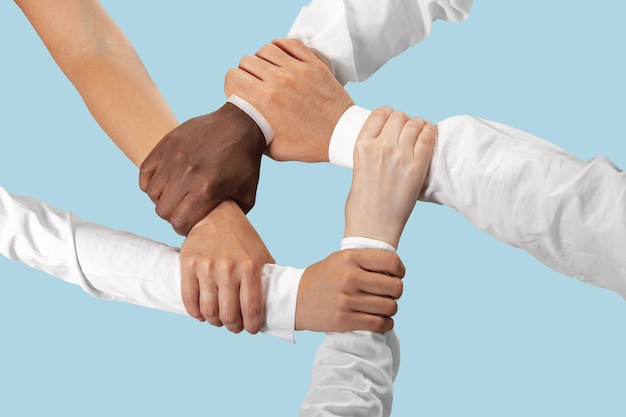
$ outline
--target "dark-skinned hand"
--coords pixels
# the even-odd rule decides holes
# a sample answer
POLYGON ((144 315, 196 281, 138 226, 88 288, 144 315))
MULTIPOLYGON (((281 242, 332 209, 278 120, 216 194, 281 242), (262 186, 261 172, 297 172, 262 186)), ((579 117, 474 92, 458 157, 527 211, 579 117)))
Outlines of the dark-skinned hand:
POLYGON ((223 201, 233 199, 246 214, 254 205, 259 177, 261 157, 266 145, 263 133, 257 125, 247 114, 231 103, 227 103, 214 112, 188 120, 170 132, 159 142, 141 165, 140 176, 140 188, 149 195, 156 206, 156 211, 159 216, 171 223, 175 231, 182 235, 187 235, 191 228, 223 201))

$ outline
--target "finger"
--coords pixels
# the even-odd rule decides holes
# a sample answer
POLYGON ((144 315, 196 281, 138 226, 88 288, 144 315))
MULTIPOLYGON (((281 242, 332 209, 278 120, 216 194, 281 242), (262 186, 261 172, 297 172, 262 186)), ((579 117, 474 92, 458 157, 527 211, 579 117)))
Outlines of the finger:
POLYGON ((179 203, 189 192, 188 187, 184 184, 164 179, 164 176, 155 176, 155 180, 159 181, 157 185, 161 188, 158 199, 155 200, 157 214, 162 218, 169 222, 172 214, 179 203))
POLYGON ((252 103, 250 96, 257 94, 261 84, 261 80, 240 68, 232 68, 226 73, 226 77, 224 83, 224 91, 227 97, 233 94, 237 94, 240 97, 252 103))
POLYGON ((149 154, 143 162, 140 167, 139 184, 141 190, 147 193, 149 183, 150 183, 152 178, 159 163, 160 158, 151 156, 153 154, 149 154))
POLYGON ((385 123, 379 135, 379 139, 388 141, 393 144, 397 144, 403 128, 406 123, 409 119, 408 115, 402 112, 395 111, 390 114, 385 123))
POLYGON ((398 255, 388 251, 376 249, 352 249, 353 259, 360 268, 370 271, 382 273, 386 273, 394 277, 400 278, 404 277, 405 272, 405 268, 398 255))
POLYGON ((262 47, 255 55, 260 58, 266 61, 272 65, 279 67, 283 67, 297 59, 295 58, 275 44, 267 44, 262 47))
MULTIPOLYGON (((221 284, 218 289, 219 317, 221 321, 230 332, 238 333, 243 330, 243 319, 241 315, 241 310, 239 298, 239 281, 238 278, 236 283, 221 284)), ((234 280, 233 277, 227 277, 228 280, 234 280)))
POLYGON ((272 71, 276 71, 277 67, 273 64, 257 56, 253 55, 247 55, 240 60, 239 64, 239 68, 245 71, 256 78, 262 81, 266 78, 267 74, 272 71))
POLYGON ((416 143, 414 149, 414 154, 415 158, 422 162, 427 166, 431 159, 434 146, 436 140, 437 132, 436 127, 429 122, 426 122, 424 126, 419 135, 416 143))
POLYGON ((194 226, 209 214, 219 203, 217 200, 210 201, 206 199, 202 200, 200 194, 193 192, 188 192, 182 199, 170 214, 169 221, 176 232, 181 235, 186 236, 194 226))
POLYGON ((393 277, 382 273, 368 272, 368 274, 363 276, 364 280, 358 284, 359 288, 362 292, 371 294, 377 296, 389 297, 393 299, 399 299, 403 292, 403 283, 401 279, 397 277, 393 277))
POLYGON ((406 122, 403 127, 399 137, 399 144, 401 152, 404 154, 410 155, 414 153, 414 149, 420 133, 425 126, 425 122, 422 118, 418 117, 414 117, 406 122))
POLYGON ((390 331, 394 327, 394 322, 392 318, 386 316, 370 314, 359 312, 355 312, 351 314, 350 319, 346 323, 346 328, 341 331, 352 331, 361 330, 382 333, 390 331))
POLYGON ((198 277, 200 296, 199 294, 200 310, 202 315, 208 323, 209 323, 220 328, 223 324, 219 316, 218 289, 212 278, 209 270, 204 268, 196 271, 198 277))
POLYGON ((374 138, 378 137, 382 130, 389 116, 394 110, 390 107, 385 106, 377 109, 372 112, 364 124, 359 134, 359 138, 374 138))
POLYGON ((168 182, 169 177, 167 172, 158 165, 154 171, 145 191, 148 195, 153 203, 156 205, 161 197, 162 193, 168 182))
POLYGON ((242 280, 240 292, 241 309, 243 320, 243 324, 245 329, 248 333, 255 334, 261 329, 263 320, 263 293, 260 275, 260 271, 253 271, 251 270, 246 272, 246 277, 242 280))
POLYGON ((394 316, 398 310, 397 302, 393 298, 376 296, 369 294, 362 294, 354 299, 353 306, 355 311, 375 315, 390 317, 394 316))
POLYGON ((195 272, 194 263, 189 263, 182 259, 181 260, 181 295, 185 309, 190 316, 195 318, 202 322, 206 320, 205 319, 200 310, 199 295, 199 289, 198 280, 195 272))
POLYGON ((308 47, 303 43, 299 40, 295 39, 284 38, 275 39, 272 43, 278 47, 283 51, 292 57, 301 61, 307 62, 312 60, 316 60, 318 59, 308 47))

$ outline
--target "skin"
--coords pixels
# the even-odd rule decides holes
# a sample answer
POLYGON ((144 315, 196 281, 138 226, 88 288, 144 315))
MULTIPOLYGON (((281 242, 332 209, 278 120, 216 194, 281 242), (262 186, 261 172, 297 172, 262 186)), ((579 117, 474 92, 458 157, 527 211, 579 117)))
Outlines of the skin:
POLYGON ((357 235, 381 240, 397 248, 402 231, 419 196, 428 170, 435 140, 435 128, 429 123, 418 117, 412 118, 403 113, 393 111, 389 106, 373 111, 364 125, 357 140, 354 152, 354 165, 352 185, 346 205, 346 236, 357 235))
POLYGON ((254 205, 260 170, 261 157, 266 145, 262 132, 258 126, 248 115, 232 104, 227 103, 215 112, 188 120, 165 135, 141 164, 140 177, 140 188, 147 193, 155 204, 157 214, 171 223, 177 233, 187 235, 193 226, 208 215, 221 202, 228 199, 235 200, 246 214, 254 205))
MULTIPOLYGON (((177 120, 140 60, 130 42, 97 1, 91 0, 16 0, 61 69, 79 92, 94 118, 122 151, 139 167, 162 138, 178 126, 177 120)), ((224 325, 234 333, 244 329, 254 334, 260 329, 263 315, 263 296, 260 283, 260 269, 266 263, 275 263, 273 258, 239 206, 233 200, 227 200, 198 222, 191 230, 181 249, 182 298, 190 315, 202 321, 206 320, 215 325, 224 325)), ((391 253, 374 264, 355 255, 342 253, 328 258, 303 276, 298 294, 298 301, 312 297, 308 293, 324 285, 328 296, 341 292, 363 292, 366 279, 353 279, 376 271, 382 274, 387 270, 405 273, 399 258, 391 253), (325 284, 342 266, 350 265, 352 273, 345 275, 347 283, 337 278, 325 284)), ((321 304, 310 303, 299 307, 299 317, 310 319, 302 329, 337 330, 337 323, 322 315, 321 304)), ((375 302, 371 308, 357 296, 342 307, 378 316, 380 309, 375 302)), ((397 293, 397 283, 389 277, 371 296, 384 298, 397 293)), ((374 321, 364 325, 362 320, 341 324, 351 329, 377 330, 381 325, 374 321)), ((234 129, 250 130, 249 119, 244 125, 234 129)), ((223 113, 233 113, 231 108, 224 106, 223 113)))
POLYGON ((334 77, 328 67, 307 47, 296 39, 277 39, 271 44, 265 45, 254 55, 246 56, 241 60, 237 69, 232 69, 227 73, 225 83, 225 93, 229 95, 234 93, 245 99, 263 114, 275 131, 276 136, 265 152, 272 158, 279 161, 328 162, 328 147, 333 130, 341 116, 354 103, 349 95, 334 77))
POLYGON ((385 332, 392 329, 394 323, 392 318, 397 312, 396 299, 400 298, 403 288, 401 279, 405 273, 404 266, 396 255, 388 252, 372 249, 337 251, 324 260, 306 269, 301 280, 296 311, 296 330, 326 331, 328 325, 336 332, 343 332, 355 330, 366 330, 378 332, 385 332))

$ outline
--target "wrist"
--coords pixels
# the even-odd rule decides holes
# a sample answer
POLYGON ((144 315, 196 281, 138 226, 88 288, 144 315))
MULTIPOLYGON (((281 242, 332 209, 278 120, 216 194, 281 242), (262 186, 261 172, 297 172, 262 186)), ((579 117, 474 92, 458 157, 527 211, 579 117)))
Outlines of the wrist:
POLYGON ((229 199, 224 201, 223 201, 213 210, 209 213, 202 219, 193 226, 190 232, 204 227, 211 224, 218 222, 224 222, 225 219, 230 218, 237 216, 245 216, 239 206, 234 200, 229 199))
POLYGON ((353 105, 344 112, 337 122, 331 135, 328 150, 328 160, 333 164, 347 168, 352 169, 354 148, 359 134, 365 122, 371 113, 371 111, 361 107, 353 105))
POLYGON ((270 124, 254 106, 244 99, 232 93, 227 99, 227 102, 232 104, 248 115, 255 123, 262 133, 265 141, 265 145, 268 146, 274 138, 274 132, 270 124))
POLYGON ((225 112, 228 117, 235 122, 234 126, 238 129, 242 129, 243 136, 248 143, 248 149, 256 155, 261 157, 266 147, 266 143, 264 133, 254 119, 248 115, 245 111, 230 102, 226 102, 219 110, 225 112))
POLYGON ((382 242, 386 248, 391 247, 395 250, 398 246, 400 237, 402 230, 380 223, 376 223, 371 221, 363 223, 364 222, 358 222, 352 223, 346 220, 346 226, 344 234, 344 240, 356 236, 373 241, 382 242), (365 223, 367 226, 363 227, 365 223))

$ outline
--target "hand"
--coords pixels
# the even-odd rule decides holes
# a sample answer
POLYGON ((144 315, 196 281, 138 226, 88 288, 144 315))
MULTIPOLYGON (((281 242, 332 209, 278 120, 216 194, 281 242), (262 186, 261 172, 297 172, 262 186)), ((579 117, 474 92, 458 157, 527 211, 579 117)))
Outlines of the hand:
POLYGON ((260 160, 266 144, 261 130, 248 115, 232 104, 227 103, 215 112, 189 120, 170 132, 159 142, 141 165, 140 178, 140 186, 150 197, 155 204, 157 214, 171 223, 178 234, 186 235, 192 227, 209 213, 221 202, 227 199, 234 199, 244 212, 248 212, 254 205, 260 169, 260 160))
POLYGON ((430 123, 418 118, 410 118, 405 113, 395 112, 389 107, 374 111, 364 125, 357 140, 354 152, 354 165, 352 186, 346 204, 346 229, 345 236, 363 236, 384 241, 397 248, 401 233, 420 193, 429 165, 437 132, 430 123))
POLYGON ((181 261, 181 286, 183 302, 188 313, 201 321, 205 320, 216 326, 224 325, 231 331, 237 333, 244 329, 253 334, 262 328, 264 302, 261 279, 261 271, 264 264, 275 262, 268 250, 237 204, 232 201, 225 201, 200 222, 194 226, 183 243, 180 253, 181 261))
POLYGON ((395 300, 401 296, 403 285, 401 280, 405 272, 403 264, 398 256, 390 252, 374 249, 354 249, 335 252, 324 260, 307 268, 302 276, 298 291, 296 313, 296 330, 305 330, 331 332, 342 332, 360 330, 385 332, 393 329, 393 316, 397 311, 397 304, 395 300))
POLYGON ((315 56, 313 52, 300 41, 293 39, 278 39, 271 44, 263 46, 254 56, 246 56, 240 61, 239 68, 232 69, 226 74, 225 91, 227 95, 235 94, 246 100, 262 113, 274 130, 276 136, 265 152, 272 158, 279 161, 328 162, 328 147, 333 130, 344 111, 354 104, 347 92, 339 83, 325 64, 315 56))

